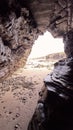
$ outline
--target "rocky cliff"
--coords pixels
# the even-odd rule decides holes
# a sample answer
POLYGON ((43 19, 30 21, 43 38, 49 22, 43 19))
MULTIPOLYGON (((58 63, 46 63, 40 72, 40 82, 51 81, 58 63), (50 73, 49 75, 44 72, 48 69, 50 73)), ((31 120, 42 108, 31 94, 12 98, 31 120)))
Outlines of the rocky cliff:
POLYGON ((42 34, 47 30, 51 32, 54 37, 61 37, 68 31, 73 28, 73 23, 72 21, 73 17, 72 13, 73 7, 72 9, 73 4, 72 0, 1 0, 0 3, 0 79, 3 79, 18 68, 24 65, 31 50, 33 44, 37 37, 42 34))

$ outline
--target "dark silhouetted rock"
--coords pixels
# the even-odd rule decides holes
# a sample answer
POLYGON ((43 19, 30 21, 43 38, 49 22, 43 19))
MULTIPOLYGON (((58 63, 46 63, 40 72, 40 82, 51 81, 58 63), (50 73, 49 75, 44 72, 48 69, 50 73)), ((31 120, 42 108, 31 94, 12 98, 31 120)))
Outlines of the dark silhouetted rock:
POLYGON ((38 102, 37 107, 33 116, 30 123, 29 122, 28 130, 73 130, 73 57, 72 52, 70 56, 70 52, 72 44, 70 47, 69 41, 71 41, 71 44, 73 40, 73 32, 71 31, 66 34, 66 40, 65 38, 66 43, 68 40, 68 44, 65 43, 66 47, 65 49, 67 57, 67 58, 64 59, 59 61, 54 64, 54 69, 52 73, 48 75, 47 76, 44 81, 44 88, 40 94, 40 98, 38 102), (68 54, 67 52, 68 50, 68 54))

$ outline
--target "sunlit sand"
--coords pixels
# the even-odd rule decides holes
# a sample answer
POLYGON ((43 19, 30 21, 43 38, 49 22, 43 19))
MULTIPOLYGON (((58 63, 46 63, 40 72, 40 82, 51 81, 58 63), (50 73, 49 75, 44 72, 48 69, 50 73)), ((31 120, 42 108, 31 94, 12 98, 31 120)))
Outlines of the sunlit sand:
MULTIPOLYGON (((49 67, 45 67, 47 63, 48 62, 43 63, 44 67, 41 67, 41 64, 39 67, 37 66, 33 68, 29 67, 29 65, 24 68, 22 68, 17 71, 10 77, 4 81, 5 82, 0 83, 0 130, 27 130, 27 127, 30 120, 33 114, 36 107, 39 95, 38 94, 41 89, 43 85, 43 80, 48 73, 50 73, 53 66, 53 60, 52 63, 50 61, 50 69, 49 67)), ((59 52, 63 52, 63 46, 62 39, 56 39, 53 41, 52 35, 47 32, 44 35, 44 40, 42 36, 39 37, 37 41, 35 41, 35 43, 33 47, 32 51, 28 59, 31 58, 36 58, 47 55, 47 54, 59 52)), ((30 65, 32 64, 31 62, 30 65)), ((36 64, 36 61, 35 62, 36 64)))

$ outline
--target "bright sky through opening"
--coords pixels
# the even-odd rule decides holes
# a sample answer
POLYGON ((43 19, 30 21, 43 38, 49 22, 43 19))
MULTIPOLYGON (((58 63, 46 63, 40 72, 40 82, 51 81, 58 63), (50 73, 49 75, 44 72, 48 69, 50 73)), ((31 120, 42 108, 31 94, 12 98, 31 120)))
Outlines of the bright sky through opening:
POLYGON ((54 38, 51 34, 51 32, 50 34, 47 30, 45 34, 44 32, 44 35, 39 36, 37 40, 35 42, 32 48, 31 54, 30 54, 29 58, 36 58, 45 56, 49 54, 61 52, 64 52, 64 47, 63 40, 60 38, 54 38))

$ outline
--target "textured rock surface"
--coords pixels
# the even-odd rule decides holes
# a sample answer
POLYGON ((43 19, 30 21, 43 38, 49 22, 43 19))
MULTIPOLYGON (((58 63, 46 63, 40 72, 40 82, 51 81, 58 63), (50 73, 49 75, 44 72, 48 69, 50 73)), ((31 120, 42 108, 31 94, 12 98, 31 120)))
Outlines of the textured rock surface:
POLYGON ((72 0, 27 0, 1 0, 0 3, 0 79, 4 77, 9 73, 19 67, 24 65, 29 54, 31 50, 31 48, 35 40, 37 39, 38 35, 43 34, 46 30, 50 31, 53 35, 55 37, 61 37, 68 31, 73 27, 73 23, 72 20, 73 18, 72 11, 73 13, 72 8, 73 4, 72 0))
MULTIPOLYGON (((25 8, 18 8, 17 11, 13 10, 14 11, 10 10, 9 9, 9 13, 7 10, 6 16, 3 12, 4 11, 2 7, 2 13, 0 9, 1 14, 0 19, 0 79, 4 78, 6 76, 10 73, 17 69, 18 68, 22 66, 24 66, 25 63, 29 54, 30 54, 31 48, 34 42, 37 37, 37 31, 36 27, 34 27, 35 22, 33 20, 30 15, 30 11, 25 7, 25 8), (20 11, 18 10, 20 9, 20 11)), ((17 7, 13 8, 11 9, 17 9, 15 8, 17 7)), ((19 7, 21 7, 20 4, 19 7)), ((15 4, 14 6, 16 6, 15 4)))
POLYGON ((52 73, 48 75, 47 76, 44 81, 45 86, 43 90, 40 94, 40 98, 38 102, 37 107, 30 123, 29 122, 28 130, 48 130, 48 129, 52 130, 56 129, 57 130, 64 130, 64 129, 68 130, 72 130, 73 128, 73 122, 72 124, 73 118, 73 53, 72 49, 73 45, 72 46, 73 36, 73 31, 69 31, 64 37, 65 47, 65 52, 67 57, 66 58, 59 61, 54 64, 54 69, 52 73))

